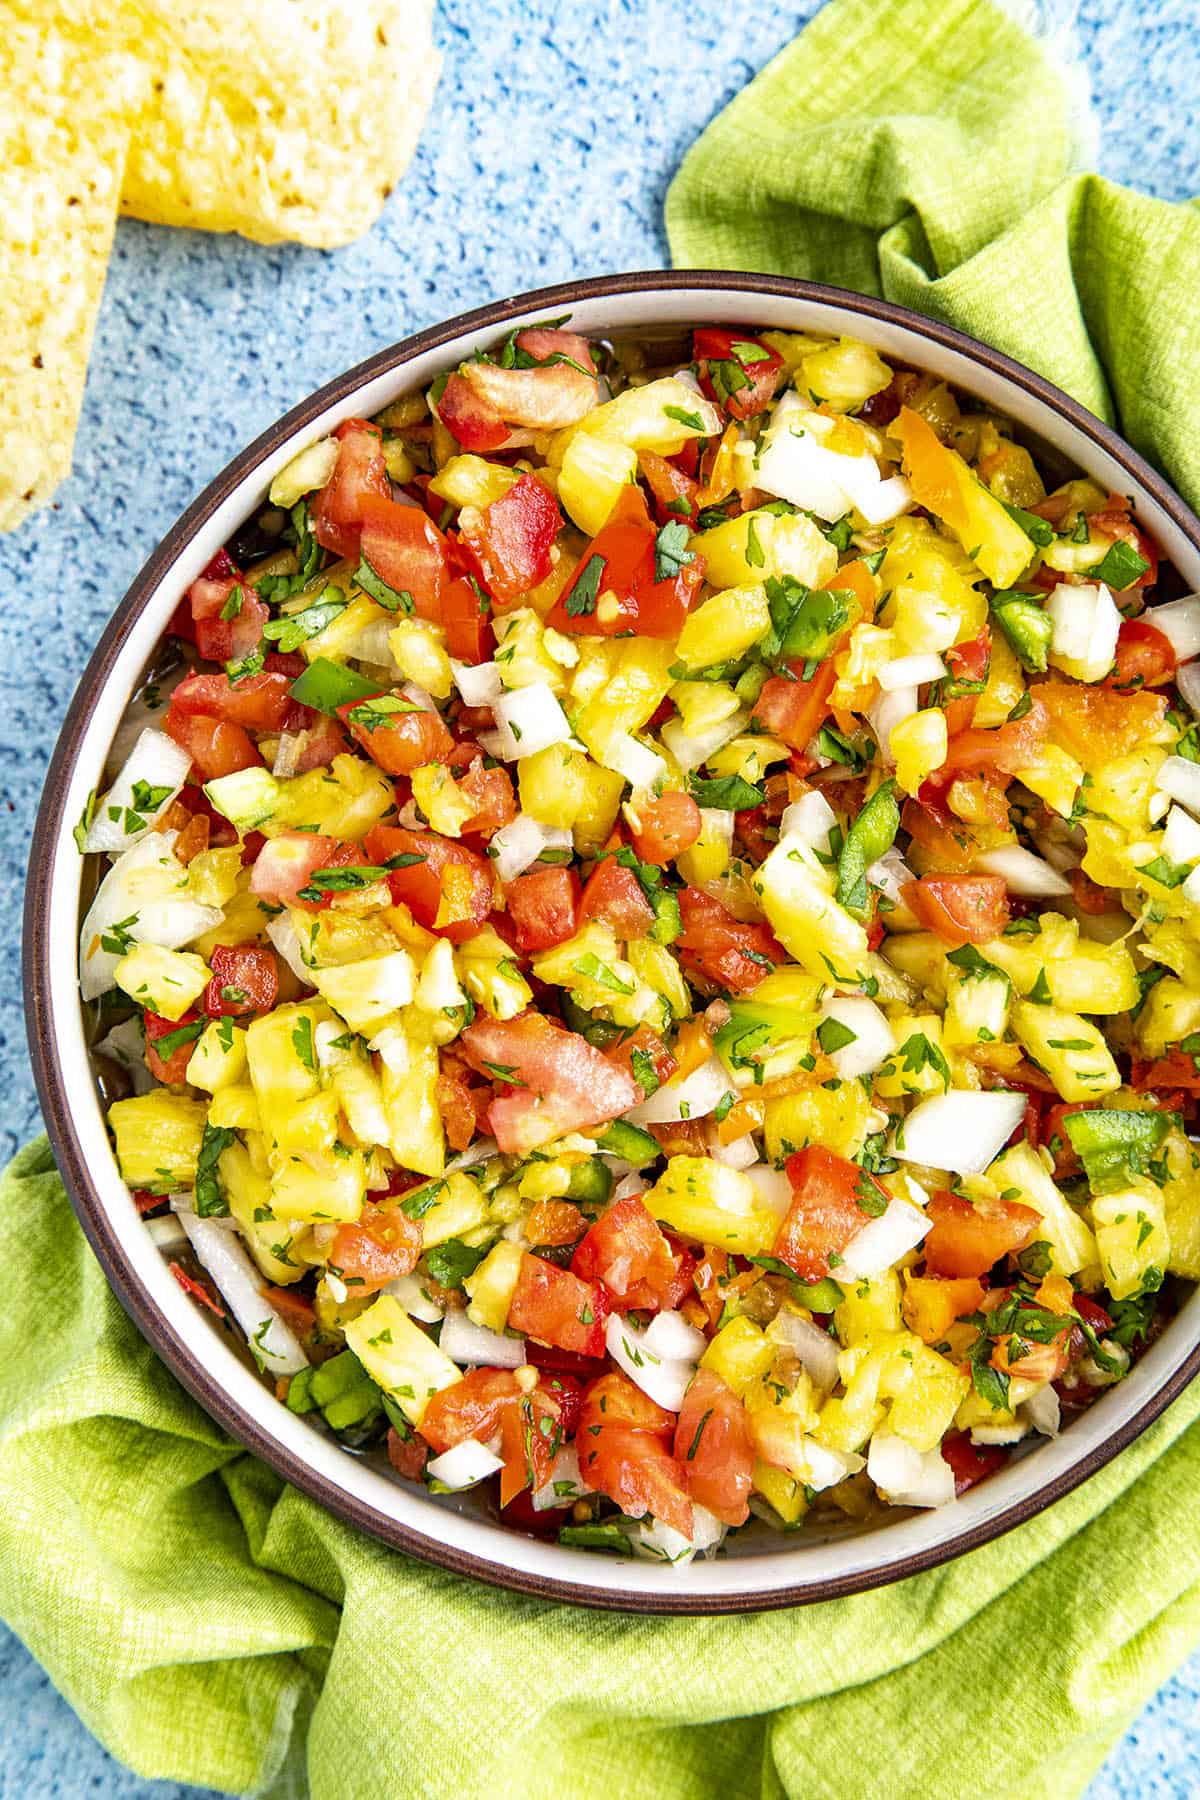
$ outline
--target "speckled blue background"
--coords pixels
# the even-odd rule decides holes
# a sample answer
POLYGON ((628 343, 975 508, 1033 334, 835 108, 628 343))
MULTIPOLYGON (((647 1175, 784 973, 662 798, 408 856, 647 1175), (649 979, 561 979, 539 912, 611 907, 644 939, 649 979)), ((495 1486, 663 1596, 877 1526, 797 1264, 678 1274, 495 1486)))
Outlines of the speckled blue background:
MULTIPOLYGON (((73 477, 49 508, 0 545, 0 917, 18 917, 28 836, 55 728, 104 619, 164 530, 232 454, 314 386, 393 339, 488 299, 570 277, 662 265, 669 259, 660 216, 667 181, 700 129, 816 9, 814 4, 732 8, 727 0, 568 0, 441 0, 437 33, 446 58, 441 86, 416 161, 373 232, 350 249, 329 254, 121 224, 95 343, 73 477)), ((1172 200, 1200 193, 1200 0, 1083 0, 1078 21, 1100 125, 1098 161, 1103 173, 1172 200)), ((0 1630, 0 1800, 101 1795, 116 1800, 183 1800, 200 1790, 140 1781, 115 1764, 84 1730, 16 1640, 0 1630)), ((1089 1800, 1162 1800, 1200 1793, 1200 1655, 1155 1698, 1093 1786, 1089 1800)), ((0 970, 0 1154, 5 1158, 39 1127, 24 1042, 15 940, 0 970)))

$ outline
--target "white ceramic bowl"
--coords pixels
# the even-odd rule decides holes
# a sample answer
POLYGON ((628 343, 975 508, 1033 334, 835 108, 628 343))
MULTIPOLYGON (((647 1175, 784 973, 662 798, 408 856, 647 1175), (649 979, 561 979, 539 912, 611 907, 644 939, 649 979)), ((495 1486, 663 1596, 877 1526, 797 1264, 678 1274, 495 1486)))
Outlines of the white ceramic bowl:
POLYGON ((727 1554, 677 1570, 654 1562, 618 1560, 533 1539, 489 1520, 477 1495, 437 1499, 389 1474, 384 1459, 357 1456, 277 1402, 210 1319, 181 1292, 140 1220, 116 1167, 89 1063, 76 972, 82 865, 71 834, 90 790, 99 786, 117 724, 181 594, 238 526, 261 506, 272 476, 302 447, 349 415, 366 416, 501 336, 514 322, 570 314, 572 328, 594 335, 715 323, 851 334, 904 364, 931 371, 1000 409, 1067 463, 1135 501, 1136 513, 1190 589, 1200 589, 1200 523, 1140 457, 1084 409, 1031 372, 955 331, 878 300, 785 279, 700 272, 624 275, 563 286, 499 302, 407 339, 337 379, 305 401, 237 457, 188 510, 149 560, 106 628, 73 701, 51 765, 32 849, 26 920, 26 985, 32 1060, 50 1136, 79 1218, 122 1304, 181 1381, 229 1432, 324 1505, 399 1548, 463 1573, 539 1595, 599 1606, 662 1612, 757 1610, 854 1592, 917 1572, 992 1538, 1069 1491, 1145 1428, 1200 1368, 1200 1292, 1196 1293, 1124 1382, 1106 1392, 1055 1440, 1043 1442, 951 1505, 832 1536, 809 1530, 783 1537, 758 1524, 738 1535, 727 1554))

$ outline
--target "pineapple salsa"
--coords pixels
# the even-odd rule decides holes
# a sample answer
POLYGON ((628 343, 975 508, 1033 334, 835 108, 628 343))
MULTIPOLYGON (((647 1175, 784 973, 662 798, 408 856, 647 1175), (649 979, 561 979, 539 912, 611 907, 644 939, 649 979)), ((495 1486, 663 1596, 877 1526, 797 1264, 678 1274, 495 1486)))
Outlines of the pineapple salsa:
POLYGON ((96 1007, 96 1060, 121 1173, 182 1286, 239 1334, 285 1404, 439 1494, 487 1483, 503 1520, 562 1542, 686 1561, 756 1514, 772 1525, 948 1502, 1122 1378, 1168 1312, 1173 1278, 1200 1279, 1200 1166, 1187 1134, 1200 1090, 1200 622, 1200 597, 1183 595, 1124 499, 1081 477, 1052 489, 1006 419, 854 341, 706 326, 686 340, 590 342, 559 323, 523 329, 369 420, 348 419, 276 475, 267 505, 190 586, 77 836, 103 872, 81 934, 81 992, 96 1007))

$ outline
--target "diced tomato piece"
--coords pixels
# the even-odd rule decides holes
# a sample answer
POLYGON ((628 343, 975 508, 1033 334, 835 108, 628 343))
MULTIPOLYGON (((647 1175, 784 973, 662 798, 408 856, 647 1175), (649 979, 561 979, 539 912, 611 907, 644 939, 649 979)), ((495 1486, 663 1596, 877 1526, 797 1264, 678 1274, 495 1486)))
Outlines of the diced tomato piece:
POLYGON ((533 474, 523 474, 505 494, 487 506, 470 527, 460 519, 460 538, 473 554, 483 583, 499 604, 511 604, 545 580, 552 570, 551 552, 562 522, 558 504, 548 487, 533 474))
POLYGON ((329 1265, 356 1294, 374 1292, 415 1268, 422 1251, 423 1233, 420 1223, 409 1218, 398 1202, 373 1203, 368 1201, 358 1222, 338 1225, 329 1254, 329 1265))
POLYGON ((839 1255, 864 1226, 871 1215, 858 1201, 864 1185, 886 1205, 886 1195, 860 1166, 821 1146, 811 1146, 787 1158, 786 1173, 793 1190, 793 1199, 771 1254, 791 1267, 806 1282, 816 1282, 831 1273, 830 1255, 839 1255))
MULTIPOLYGON (((678 1066, 676 1059, 660 1038, 649 1026, 642 1024, 604 1052, 609 1060, 629 1073, 645 1097, 645 1084, 639 1077, 639 1069, 644 1076, 652 1070, 658 1086, 671 1078, 678 1066)), ((656 1091, 656 1084, 651 1082, 651 1091, 656 1091)))
POLYGON ((438 622, 445 591, 450 582, 449 543, 424 510, 375 495, 367 495, 361 503, 361 554, 380 578, 397 592, 411 594, 417 615, 432 622, 438 622))
POLYGON ((1108 1312, 1097 1302, 1085 1293, 1076 1292, 1073 1301, 1074 1309, 1082 1320, 1101 1336, 1112 1329, 1113 1321, 1108 1312))
POLYGON ((478 1368, 471 1371, 458 1383, 441 1390, 430 1398, 421 1419, 421 1435, 438 1454, 469 1438, 486 1442, 499 1429, 502 1412, 517 1401, 523 1392, 511 1370, 478 1368))
POLYGON ((1011 775, 1036 763, 1037 754, 1049 730, 1049 719, 1043 703, 1048 684, 1042 683, 1038 688, 1028 712, 1022 717, 995 728, 969 728, 950 735, 945 762, 937 770, 937 786, 946 788, 955 775, 992 770, 1011 775))
POLYGON ((209 660, 223 662, 248 655, 259 644, 269 611, 223 549, 189 589, 187 597, 194 626, 193 639, 201 655, 209 660), (231 615, 227 618, 221 616, 226 610, 231 615), (212 572, 220 564, 220 573, 212 572))
POLYGON ((1161 725, 1168 707, 1165 696, 1147 691, 1118 693, 1109 687, 1090 684, 1045 681, 1039 685, 1038 695, 1048 715, 1053 738, 1088 770, 1096 770, 1115 758, 1130 754, 1151 738, 1161 725))
POLYGON ((251 892, 270 903, 319 910, 328 904, 330 895, 323 895, 317 900, 301 899, 300 894, 316 870, 350 866, 360 861, 357 847, 328 836, 299 832, 283 832, 264 843, 253 864, 250 885, 251 892))
POLYGON ((560 1248, 577 1243, 586 1230, 586 1222, 579 1208, 566 1200, 550 1199, 536 1202, 527 1217, 524 1228, 527 1241, 537 1247, 560 1248))
POLYGON ((515 1019, 500 1021, 477 1016, 461 1037, 462 1051, 474 1068, 503 1084, 503 1092, 489 1107, 488 1121, 502 1151, 523 1154, 556 1137, 617 1118, 635 1104, 639 1091, 629 1075, 614 1066, 579 1034, 570 1031, 529 1010, 515 1019))
POLYGON ((225 673, 199 673, 186 677, 173 692, 169 712, 185 716, 200 715, 222 719, 246 729, 273 733, 282 729, 291 704, 290 685, 287 676, 265 670, 233 683, 225 673))
POLYGON ((1010 919, 1007 887, 1003 877, 971 874, 931 874, 903 884, 902 897, 921 923, 952 945, 958 947, 968 943, 985 943, 999 936, 1010 919))
POLYGON ((1191 1054, 1175 1046, 1162 1057, 1149 1061, 1133 1057, 1131 1068, 1131 1085, 1139 1091, 1178 1090, 1186 1094, 1200 1094, 1200 1070, 1191 1054))
POLYGON ((674 1434, 674 1455, 684 1472, 687 1489, 695 1503, 703 1506, 729 1527, 744 1524, 748 1516, 755 1451, 746 1410, 740 1399, 720 1376, 705 1368, 699 1368, 685 1395, 674 1434))
POLYGON ((465 451, 483 453, 501 448, 509 436, 509 429, 498 410, 468 383, 461 372, 454 372, 450 376, 435 408, 443 424, 465 451))
POLYGON ((589 341, 581 334, 554 327, 535 327, 520 330, 515 339, 517 348, 540 364, 567 358, 588 373, 595 374, 596 368, 589 341))
POLYGON ((466 1149, 474 1138, 477 1122, 476 1094, 482 1101, 485 1097, 485 1090, 474 1088, 466 1079, 461 1066, 443 1058, 436 1091, 437 1104, 451 1149, 458 1152, 466 1149))
MULTIPOLYGON (((577 422, 598 400, 597 378, 559 358, 532 368, 507 368, 479 360, 462 365, 459 373, 474 395, 501 416, 507 425, 543 432, 557 430, 577 422)), ((444 411, 443 402, 439 402, 439 411, 444 411)))
POLYGON ((655 913, 633 871, 619 864, 615 857, 606 855, 597 865, 583 889, 580 904, 580 923, 595 917, 609 922, 618 937, 624 941, 646 935, 654 924, 655 913))
POLYGON ((973 639, 950 647, 945 653, 945 658, 952 674, 957 680, 984 683, 987 677, 991 651, 991 629, 985 624, 973 639))
POLYGON ((278 972, 274 951, 265 945, 215 946, 208 959, 212 977, 203 995, 202 1004, 209 1018, 236 1017, 269 1010, 275 1005, 278 989, 278 972))
POLYGON ((148 1070, 159 1081, 168 1085, 176 1085, 185 1081, 187 1067, 200 1032, 194 1031, 164 1056, 157 1047, 161 1040, 179 1032, 187 1032, 197 1025, 203 1027, 204 1021, 201 1014, 191 1007, 177 1020, 169 1020, 149 1010, 143 1015, 146 1045, 145 1057, 148 1070))
MULTIPOLYGON (((207 846, 212 848, 231 847, 239 838, 233 824, 215 809, 204 790, 193 778, 189 777, 175 804, 186 811, 196 820, 203 820, 208 826, 208 837, 207 846)), ((183 821, 180 830, 188 822, 183 821)))
POLYGON ((952 1432, 943 1439, 940 1447, 943 1459, 950 1467, 954 1475, 956 1497, 1005 1466, 1009 1458, 1009 1452, 1005 1447, 974 1445, 968 1432, 952 1432))
POLYGON ((1102 685, 1124 691, 1160 686, 1174 677, 1176 666, 1175 651, 1166 635, 1146 620, 1125 620, 1120 627, 1114 669, 1102 685))
POLYGON ((663 1307, 676 1282, 676 1266, 669 1242, 640 1197, 634 1194, 614 1203, 588 1231, 576 1249, 571 1262, 572 1271, 584 1280, 602 1282, 617 1311, 656 1311, 663 1307))
POLYGON ((179 712, 172 703, 164 717, 163 729, 190 757, 202 780, 212 780, 243 769, 261 765, 262 760, 251 738, 242 726, 211 716, 179 712))
POLYGON ((474 665, 489 659, 495 640, 487 599, 465 577, 456 577, 448 583, 442 599, 441 622, 445 628, 448 653, 456 660, 474 665))
POLYGON ((463 845, 429 832, 384 825, 373 827, 364 840, 364 850, 377 865, 401 856, 420 859, 389 872, 387 879, 395 903, 409 906, 417 923, 459 944, 477 933, 491 909, 494 891, 491 871, 486 859, 463 845))
POLYGON ((700 382, 709 398, 724 406, 730 417, 741 420, 753 417, 764 410, 775 394, 784 366, 782 358, 758 338, 723 328, 705 327, 694 332, 694 351, 700 382))
POLYGON ((683 931, 675 946, 685 973, 732 993, 749 993, 787 956, 766 925, 737 920, 715 899, 695 888, 685 887, 679 894, 683 931))
POLYGON ((663 866, 690 848, 700 836, 702 823, 699 807, 693 797, 673 789, 657 797, 638 802, 636 808, 630 807, 630 828, 634 847, 642 861, 658 866, 663 866))
POLYGON ((827 657, 812 673, 811 679, 804 679, 802 663, 790 664, 791 676, 770 676, 762 688, 752 712, 752 718, 762 730, 778 738, 798 751, 803 751, 820 729, 830 712, 829 700, 837 679, 833 657, 827 657))
POLYGON ((1032 1207, 998 1198, 976 1204, 947 1190, 938 1190, 931 1199, 926 1211, 933 1224, 922 1245, 926 1268, 932 1274, 952 1277, 983 1276, 1002 1256, 1019 1251, 1035 1238, 1042 1218, 1032 1207))
POLYGON ((549 614, 547 623, 561 632, 578 635, 614 636, 632 631, 648 637, 674 637, 679 633, 704 576, 704 559, 696 553, 674 576, 655 581, 656 534, 641 489, 633 483, 623 488, 606 524, 582 553, 576 571, 549 614), (601 611, 600 596, 612 596, 601 611))
POLYGON ((517 947, 524 955, 548 949, 571 938, 579 928, 580 886, 579 876, 574 869, 559 865, 535 869, 511 881, 505 890, 509 914, 515 926, 517 947))
POLYGON ((604 1329, 609 1309, 603 1289, 595 1282, 586 1281, 548 1261, 526 1252, 522 1256, 517 1282, 510 1303, 508 1323, 512 1329, 547 1344, 584 1356, 599 1357, 604 1353, 604 1329))
POLYGON ((415 1432, 404 1438, 395 1428, 389 1428, 386 1444, 389 1463, 396 1472, 407 1479, 417 1481, 421 1479, 429 1453, 429 1446, 421 1435, 415 1432))
POLYGON ((459 787, 464 796, 477 808, 463 829, 472 835, 488 838, 515 818, 517 810, 511 777, 503 767, 485 768, 482 755, 476 755, 464 773, 457 777, 459 787))
POLYGON ((652 493, 660 523, 668 523, 673 519, 694 520, 698 511, 698 482, 661 455, 644 450, 639 453, 639 465, 652 493))
POLYGON ((522 1491, 540 1489, 551 1477, 554 1459, 566 1436, 558 1401, 539 1386, 531 1393, 523 1394, 515 1404, 502 1409, 500 1416, 501 1452, 505 1465, 501 1474, 500 1495, 502 1507, 510 1505, 522 1491))
POLYGON ((315 1322, 315 1311, 313 1303, 308 1296, 294 1288, 269 1285, 263 1288, 263 1296, 299 1339, 304 1340, 313 1329, 315 1322))
POLYGON ((338 709, 338 715, 346 723, 357 742, 380 768, 391 775, 405 775, 424 765, 445 761, 453 747, 453 738, 438 713, 415 705, 401 696, 378 696, 348 702, 338 709), (394 703, 407 710, 392 711, 386 709, 394 703))
POLYGON ((1069 1116, 1094 1108, 1100 1102, 1077 1102, 1054 1105, 1049 1109, 1041 1126, 1040 1137, 1042 1145, 1049 1150, 1054 1159, 1056 1177, 1067 1177, 1080 1173, 1082 1167, 1063 1122, 1069 1116))
POLYGON ((1067 872, 1075 904, 1081 912, 1096 916, 1120 910, 1120 896, 1118 891, 1098 885, 1083 873, 1082 869, 1077 867, 1067 872))
POLYGON ((379 425, 360 419, 348 419, 339 424, 334 434, 338 441, 338 458, 331 478, 320 492, 312 509, 313 531, 319 543, 339 557, 353 557, 359 553, 365 502, 371 496, 390 501, 390 489, 382 448, 382 434, 379 425))
POLYGON ((905 802, 902 812, 902 826, 910 835, 919 852, 918 868, 957 874, 969 872, 976 858, 985 847, 984 841, 973 829, 950 814, 943 805, 944 795, 935 790, 926 795, 926 784, 922 784, 922 801, 910 799, 905 802))
POLYGON ((623 1375, 610 1372, 585 1389, 576 1440, 583 1480, 591 1487, 609 1496, 627 1516, 642 1517, 648 1513, 692 1539, 694 1520, 683 1467, 672 1454, 675 1417, 648 1399, 623 1375))

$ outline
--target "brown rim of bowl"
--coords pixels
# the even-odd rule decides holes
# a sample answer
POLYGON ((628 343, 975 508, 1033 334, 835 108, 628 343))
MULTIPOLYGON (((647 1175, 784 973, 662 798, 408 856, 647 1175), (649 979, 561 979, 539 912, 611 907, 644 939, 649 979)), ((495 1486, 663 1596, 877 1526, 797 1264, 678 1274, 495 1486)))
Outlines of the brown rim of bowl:
MULTIPOLYGON (((530 1596, 600 1609, 652 1614, 715 1614, 778 1609, 862 1592, 919 1573, 994 1539, 1064 1496, 1118 1454, 1158 1417, 1200 1370, 1200 1344, 1133 1416, 1110 1435, 1094 1454, 954 1540, 860 1572, 751 1595, 609 1594, 569 1580, 511 1570, 402 1525, 329 1481, 276 1441, 218 1385, 127 1270, 119 1244, 85 1164, 58 1061, 49 977, 51 953, 46 884, 29 879, 24 910, 23 976, 27 997, 27 1033, 35 1082, 53 1152, 84 1233, 126 1313, 190 1394, 231 1435, 299 1490, 390 1546, 457 1573, 530 1596)), ((1110 428, 1057 387, 1002 353, 944 324, 875 297, 785 277, 702 270, 630 272, 544 288, 490 303, 402 340, 335 378, 292 409, 232 460, 182 515, 149 558, 108 622, 72 698, 48 770, 31 845, 30 871, 49 867, 61 832, 69 777, 91 709, 137 616, 162 575, 212 513, 281 442, 370 381, 472 330, 496 328, 531 312, 646 291, 722 290, 738 301, 764 295, 826 304, 906 328, 1010 380, 1109 454, 1155 499, 1200 553, 1200 523, 1164 479, 1110 428)))

